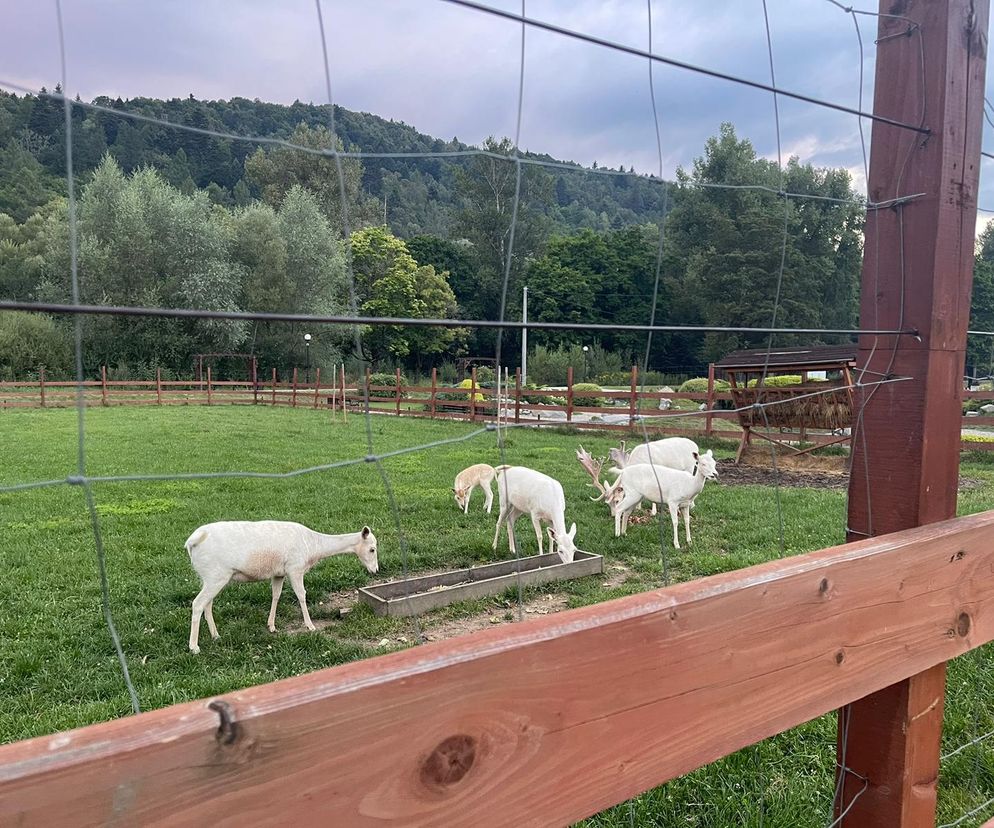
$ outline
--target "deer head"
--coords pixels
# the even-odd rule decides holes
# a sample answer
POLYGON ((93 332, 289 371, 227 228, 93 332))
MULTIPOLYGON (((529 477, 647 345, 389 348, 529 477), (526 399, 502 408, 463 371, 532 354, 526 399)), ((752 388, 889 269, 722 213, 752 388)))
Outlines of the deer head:
POLYGON ((596 497, 591 497, 591 501, 601 501, 607 493, 607 491, 599 479, 601 470, 605 461, 602 459, 596 460, 580 446, 576 453, 577 458, 584 469, 591 477, 593 481, 590 485, 598 490, 600 494, 596 497))

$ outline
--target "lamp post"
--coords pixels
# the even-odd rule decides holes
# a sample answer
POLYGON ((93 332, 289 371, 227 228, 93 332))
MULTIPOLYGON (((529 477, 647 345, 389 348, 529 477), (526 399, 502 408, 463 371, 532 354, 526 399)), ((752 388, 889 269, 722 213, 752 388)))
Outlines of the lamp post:
POLYGON ((310 350, 312 335, 306 332, 303 336, 305 347, 306 358, 305 377, 305 382, 309 384, 309 378, 311 361, 310 350))
POLYGON ((589 346, 583 344, 582 349, 584 356, 584 382, 589 382, 589 361, 588 357, 589 353, 589 346))

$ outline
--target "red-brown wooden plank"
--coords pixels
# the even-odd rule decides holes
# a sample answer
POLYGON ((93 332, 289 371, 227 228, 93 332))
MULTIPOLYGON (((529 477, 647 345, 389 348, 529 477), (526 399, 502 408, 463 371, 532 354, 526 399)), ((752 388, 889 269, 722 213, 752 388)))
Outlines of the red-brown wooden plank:
POLYGON ((235 725, 230 743, 217 735, 218 717, 200 701, 0 748, 0 823, 17 825, 190 824, 231 825, 284 823, 387 826, 488 825, 549 826, 573 822, 715 759, 934 666, 994 639, 994 513, 989 512, 745 569, 224 695, 235 725))

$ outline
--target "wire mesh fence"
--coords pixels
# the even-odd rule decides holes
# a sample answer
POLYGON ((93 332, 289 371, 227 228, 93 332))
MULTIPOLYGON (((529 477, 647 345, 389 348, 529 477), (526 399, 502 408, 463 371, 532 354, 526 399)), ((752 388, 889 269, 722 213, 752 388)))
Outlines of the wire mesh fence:
MULTIPOLYGON (((858 392, 852 441, 869 454, 863 423, 865 410, 880 388, 919 379, 893 373, 900 344, 920 337, 906 322, 903 291, 895 325, 882 321, 879 313, 856 328, 783 327, 782 287, 792 277, 787 256, 792 210, 811 199, 841 206, 856 204, 871 223, 882 210, 897 215, 902 284, 905 276, 904 210, 930 194, 904 184, 917 147, 933 132, 924 107, 926 54, 921 26, 900 14, 882 15, 894 30, 875 41, 878 49, 888 48, 900 36, 916 43, 921 71, 913 93, 923 102, 920 117, 908 122, 863 109, 865 47, 859 17, 878 15, 826 0, 853 21, 860 61, 854 69, 859 93, 856 108, 825 100, 778 85, 772 20, 765 0, 754 11, 763 18, 769 83, 686 63, 660 54, 653 45, 653 2, 646 0, 646 48, 631 46, 530 17, 523 0, 519 11, 508 11, 465 0, 446 0, 468 13, 493 16, 520 27, 515 134, 508 154, 476 149, 433 152, 371 152, 339 148, 334 94, 334 60, 326 41, 327 9, 315 0, 315 34, 320 35, 331 147, 316 148, 269 136, 255 136, 198 127, 73 99, 60 0, 56 0, 62 93, 43 93, 63 105, 66 142, 70 302, 0 300, 0 310, 61 314, 74 319, 75 399, 77 413, 74 469, 47 479, 10 480, 0 487, 0 496, 65 485, 80 489, 96 558, 101 611, 132 710, 139 713, 144 695, 157 704, 162 694, 136 686, 128 667, 132 659, 115 623, 113 570, 109 571, 99 487, 120 484, 191 484, 223 480, 269 481, 268 485, 330 472, 363 470, 365 490, 377 482, 377 496, 389 516, 401 575, 406 580, 426 556, 411 551, 411 532, 421 535, 420 521, 404 501, 409 492, 392 462, 412 456, 434 456, 468 441, 504 467, 537 455, 539 435, 532 435, 529 454, 515 443, 524 424, 510 422, 498 396, 495 423, 391 449, 378 420, 369 382, 356 384, 362 439, 347 458, 280 469, 242 470, 213 467, 209 470, 92 473, 87 397, 95 387, 84 361, 84 317, 107 316, 335 326, 352 336, 356 356, 363 357, 362 326, 494 329, 496 367, 510 365, 504 334, 517 331, 627 332, 646 336, 638 372, 648 374, 654 336, 733 333, 765 336, 765 361, 755 402, 745 408, 670 412, 667 417, 730 416, 747 410, 769 430, 772 411, 789 402, 766 390, 777 336, 872 336, 872 350, 854 382, 841 388, 858 392), (169 129, 331 158, 336 168, 348 293, 347 313, 296 314, 199 307, 150 307, 87 304, 80 289, 77 187, 73 154, 74 107, 169 129), (590 169, 531 156, 521 149, 522 118, 527 90, 528 32, 541 31, 647 62, 646 102, 655 126, 657 170, 647 178, 663 189, 649 316, 644 323, 601 324, 570 321, 523 322, 507 318, 524 169, 536 167, 612 176, 639 175, 606 169, 590 169), (666 270, 666 212, 673 185, 664 179, 663 121, 657 101, 655 72, 662 65, 767 92, 771 97, 779 186, 737 182, 679 185, 737 192, 746 190, 783 203, 783 221, 767 240, 778 261, 771 296, 764 297, 772 309, 768 326, 658 325, 657 317, 666 270), (352 229, 343 163, 346 159, 481 158, 509 165, 514 177, 497 319, 386 317, 361 314, 349 242, 352 229), (781 127, 781 98, 852 115, 859 131, 864 175, 870 171, 863 121, 885 124, 908 135, 895 192, 874 193, 873 199, 837 198, 788 190, 781 127), (885 358, 882 372, 869 369, 875 358, 885 358)), ((837 746, 834 719, 822 719, 699 771, 695 777, 646 794, 592 820, 597 825, 670 824, 683 816, 700 824, 723 824, 734 812, 739 824, 803 824, 845 825, 845 817, 871 784, 846 763, 849 708, 840 713, 838 766, 830 777, 823 773, 837 746), (800 749, 810 754, 801 802, 791 799, 798 766, 787 762, 787 753, 800 749), (714 797, 687 812, 690 787, 701 783, 714 797)), ((991 713, 983 703, 989 672, 985 648, 953 663, 949 715, 969 709, 968 722, 951 722, 946 731, 968 735, 943 755, 943 776, 955 781, 961 801, 941 803, 947 826, 972 824, 988 813, 994 781, 985 748, 991 732, 991 713)), ((794 514, 795 498, 781 487, 777 444, 770 443, 774 507, 762 515, 763 544, 781 558, 804 547, 798 533, 811 524, 794 514)), ((661 509, 658 559, 650 565, 657 585, 669 585, 675 566, 661 509)), ((507 611, 519 622, 532 607, 519 575, 514 595, 507 599, 507 611)), ((635 413, 628 425, 647 446, 652 438, 650 418, 635 413)), ((867 536, 874 534, 868 463, 852 473, 866 475, 867 536)), ((416 644, 431 638, 422 618, 414 614, 409 643, 416 644)), ((880 232, 867 236, 867 246, 876 245, 874 260, 880 267, 880 232)), ((835 385, 800 397, 815 399, 841 390, 835 385)), ((500 504, 509 499, 506 475, 498 480, 500 504)), ((286 488, 286 511, 292 513, 297 495, 286 488)), ((2 79, 1 87, 20 92, 31 91, 2 79)), ((683 565, 680 577, 695 576, 683 565)), ((439 553, 437 563, 450 563, 439 553)))

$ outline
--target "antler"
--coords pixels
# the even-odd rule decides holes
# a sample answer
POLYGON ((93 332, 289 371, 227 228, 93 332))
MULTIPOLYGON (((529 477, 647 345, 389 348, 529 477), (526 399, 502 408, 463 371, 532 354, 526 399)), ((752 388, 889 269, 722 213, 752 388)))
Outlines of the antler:
POLYGON ((590 485, 598 490, 601 493, 596 497, 590 499, 596 502, 603 499, 607 493, 606 489, 599 479, 601 470, 605 461, 603 459, 599 460, 595 460, 581 445, 579 449, 576 453, 577 458, 584 469, 591 477, 593 481, 590 485))
POLYGON ((624 468, 627 464, 630 456, 626 451, 626 442, 622 440, 620 449, 616 448, 611 448, 609 451, 609 458, 618 469, 624 468))

